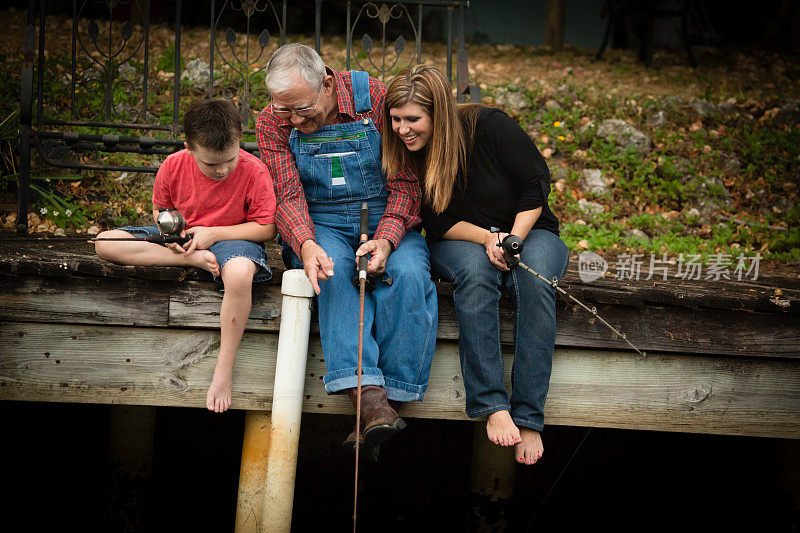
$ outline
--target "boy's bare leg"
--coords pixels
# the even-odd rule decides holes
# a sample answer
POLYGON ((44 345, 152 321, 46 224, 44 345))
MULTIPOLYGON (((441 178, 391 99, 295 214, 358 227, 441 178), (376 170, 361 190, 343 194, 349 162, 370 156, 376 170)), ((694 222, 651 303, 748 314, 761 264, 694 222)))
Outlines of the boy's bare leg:
POLYGON ((516 458, 517 462, 527 464, 535 464, 540 459, 543 454, 543 445, 540 432, 526 427, 519 427, 522 440, 516 447, 516 458))
POLYGON ((218 413, 226 411, 231 405, 232 372, 238 347, 251 309, 252 293, 252 281, 258 267, 248 258, 238 257, 229 260, 222 270, 222 275, 225 291, 220 313, 221 331, 221 341, 219 354, 210 386, 208 390, 206 406, 210 410, 218 413))
MULTIPOLYGON (((143 241, 101 241, 95 242, 96 253, 103 259, 120 264, 146 266, 192 266, 206 270, 219 277, 219 268, 214 254, 208 250, 196 250, 189 254, 176 252, 169 248, 142 240, 143 241)), ((134 235, 122 230, 111 230, 99 233, 98 238, 130 238, 134 235)))

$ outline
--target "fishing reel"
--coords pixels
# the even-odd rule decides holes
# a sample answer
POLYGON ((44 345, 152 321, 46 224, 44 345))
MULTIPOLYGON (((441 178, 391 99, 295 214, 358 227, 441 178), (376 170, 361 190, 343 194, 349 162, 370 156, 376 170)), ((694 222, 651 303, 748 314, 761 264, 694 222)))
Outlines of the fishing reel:
POLYGON ((159 231, 164 235, 180 235, 182 231, 186 228, 186 224, 185 219, 181 213, 173 208, 168 209, 160 209, 156 222, 159 231))
POLYGON ((161 234, 159 241, 161 243, 176 243, 182 245, 191 240, 191 236, 187 236, 181 237, 181 233, 186 229, 186 222, 184 216, 177 210, 172 207, 167 209, 161 209, 157 218, 156 224, 161 234))
POLYGON ((518 256, 524 248, 524 241, 518 236, 510 234, 506 235, 501 242, 499 235, 501 231, 498 227, 491 227, 489 231, 498 235, 498 241, 497 246, 502 248, 505 262, 510 268, 514 268, 519 264, 520 260, 518 256))

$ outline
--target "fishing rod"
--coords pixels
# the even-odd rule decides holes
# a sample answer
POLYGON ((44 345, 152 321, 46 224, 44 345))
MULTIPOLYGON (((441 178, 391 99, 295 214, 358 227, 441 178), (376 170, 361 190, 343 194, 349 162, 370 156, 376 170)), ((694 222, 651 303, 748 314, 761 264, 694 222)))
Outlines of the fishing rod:
POLYGON ((563 295, 567 297, 601 321, 606 326, 625 341, 629 346, 642 356, 646 356, 646 352, 640 350, 628 340, 626 334, 620 332, 611 325, 598 314, 595 307, 590 308, 558 286, 558 277, 549 280, 528 266, 517 257, 524 248, 524 241, 518 236, 509 234, 500 241, 500 228, 493 227, 489 229, 491 233, 497 233, 498 241, 497 246, 503 250, 504 259, 507 265, 512 268, 518 265, 551 286, 563 295))
POLYGON ((0 240, 7 241, 36 241, 81 242, 126 241, 144 241, 163 245, 173 243, 177 244, 181 246, 191 240, 192 237, 188 235, 180 236, 186 226, 185 219, 181 213, 174 209, 161 210, 157 218, 156 224, 161 234, 155 235, 150 235, 143 237, 108 237, 104 238, 90 237, 43 237, 21 236, 0 237, 0 240))
MULTIPOLYGON (((360 431, 362 376, 363 372, 362 363, 364 328, 364 318, 365 296, 367 280, 367 270, 368 260, 366 255, 361 255, 358 260, 359 302, 359 319, 357 373, 356 429, 355 450, 355 475, 353 509, 353 532, 356 533, 357 527, 357 511, 360 443, 361 437, 360 431)), ((369 220, 368 203, 363 202, 361 207, 360 220, 360 246, 368 242, 369 220)))

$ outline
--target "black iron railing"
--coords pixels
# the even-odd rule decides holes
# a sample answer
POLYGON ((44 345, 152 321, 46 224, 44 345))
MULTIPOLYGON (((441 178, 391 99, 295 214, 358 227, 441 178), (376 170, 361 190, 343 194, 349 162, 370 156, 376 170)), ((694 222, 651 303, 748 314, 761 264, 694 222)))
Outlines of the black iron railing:
MULTIPOLYGON (((48 1, 30 0, 25 32, 23 69, 21 75, 20 152, 18 234, 26 233, 31 160, 34 150, 45 163, 53 167, 107 171, 156 172, 159 167, 151 161, 144 164, 116 164, 105 161, 101 154, 124 153, 164 156, 182 148, 180 121, 182 64, 181 36, 184 2, 175 0, 172 45, 157 61, 152 55, 151 0, 73 0, 70 65, 52 65, 46 61, 48 1), (150 102, 170 85, 173 93, 172 110, 156 119, 150 102), (69 96, 58 95, 60 109, 68 99, 68 112, 57 112, 51 102, 53 81, 57 87, 69 86, 69 96), (166 67, 165 60, 171 64, 171 84, 150 75, 155 68, 166 67), (88 11, 101 5, 108 15, 102 21, 88 11), (118 21, 122 10, 130 14, 130 21, 118 21)), ((266 49, 276 36, 281 44, 286 43, 287 10, 314 11, 315 49, 321 51, 323 0, 292 1, 282 0, 195 0, 185 6, 209 12, 208 86, 193 88, 209 97, 237 98, 246 135, 254 133, 248 127, 268 96, 262 82, 267 58, 266 49), (222 83, 219 71, 224 69, 226 82, 222 83)), ((445 11, 447 75, 452 79, 453 34, 456 42, 456 79, 459 101, 480 100, 478 87, 470 87, 464 36, 464 13, 469 1, 407 0, 388 2, 353 0, 324 0, 346 9, 346 67, 365 70, 382 80, 421 60, 423 12, 437 8, 445 11)), ((257 153, 257 143, 243 142, 243 149, 257 153)))

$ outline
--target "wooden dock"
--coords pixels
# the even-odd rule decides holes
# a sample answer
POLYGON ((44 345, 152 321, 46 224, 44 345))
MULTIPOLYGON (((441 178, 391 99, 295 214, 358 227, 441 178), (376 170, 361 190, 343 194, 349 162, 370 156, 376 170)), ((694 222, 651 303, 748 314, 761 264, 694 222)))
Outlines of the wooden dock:
MULTIPOLYGON (((580 281, 573 263, 561 286, 591 307, 649 354, 642 358, 589 314, 559 298, 556 349, 546 416, 546 424, 792 438, 800 438, 800 280, 762 276, 756 281, 623 281, 610 277, 587 283, 580 281)), ((97 260, 89 243, 0 241, 0 400, 203 407, 219 344, 218 315, 222 294, 202 273, 192 269, 124 267, 97 260)), ((270 411, 281 306, 279 253, 271 246, 274 281, 255 287, 253 308, 234 371, 233 409, 270 411)), ((438 342, 425 402, 404 407, 402 416, 467 420, 457 350, 458 331, 449 284, 439 283, 440 311, 438 342)), ((318 335, 313 325, 309 348, 303 412, 352 413, 352 408, 344 396, 326 396, 322 383, 325 368, 318 335)), ((512 333, 511 309, 505 306, 503 341, 509 344, 512 333)), ((507 375, 510 379, 512 347, 507 344, 507 375)))

